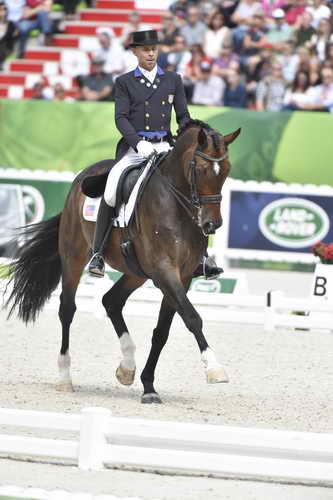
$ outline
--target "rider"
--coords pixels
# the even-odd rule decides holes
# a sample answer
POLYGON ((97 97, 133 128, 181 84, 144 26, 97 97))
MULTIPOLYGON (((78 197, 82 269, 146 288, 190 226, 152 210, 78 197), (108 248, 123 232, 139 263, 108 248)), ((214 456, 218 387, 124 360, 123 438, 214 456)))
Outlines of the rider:
MULTIPOLYGON (((177 122, 180 126, 190 119, 182 81, 180 76, 176 72, 164 71, 157 65, 158 49, 159 40, 157 30, 137 31, 132 34, 133 40, 130 46, 138 61, 138 65, 136 69, 117 78, 115 85, 115 118, 116 126, 123 136, 118 144, 116 158, 120 159, 112 168, 109 174, 104 195, 101 201, 95 231, 93 250, 93 256, 89 264, 89 274, 100 277, 104 277, 104 259, 102 255, 104 245, 107 239, 110 219, 114 214, 116 199, 117 184, 121 174, 129 165, 140 163, 155 151, 160 152, 171 149, 172 139, 170 125, 172 104, 175 110, 177 122)), ((198 275, 205 274, 207 278, 216 276, 223 270, 213 265, 209 265, 206 261, 204 271, 194 273, 198 275)))

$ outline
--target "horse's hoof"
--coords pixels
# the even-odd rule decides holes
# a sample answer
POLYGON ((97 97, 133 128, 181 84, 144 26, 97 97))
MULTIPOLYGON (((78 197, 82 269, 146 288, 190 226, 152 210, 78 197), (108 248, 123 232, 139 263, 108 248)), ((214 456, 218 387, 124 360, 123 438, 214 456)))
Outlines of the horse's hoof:
POLYGON ((206 375, 208 384, 223 383, 228 383, 229 379, 227 374, 225 370, 221 367, 217 367, 212 369, 207 370, 206 375))
POLYGON ((143 394, 141 398, 141 403, 146 404, 162 404, 162 401, 160 397, 157 393, 146 393, 148 394, 143 394))
POLYGON ((56 385, 56 391, 62 392, 66 392, 71 393, 69 392, 74 392, 73 386, 71 382, 61 382, 57 384, 56 385))
POLYGON ((133 384, 136 370, 129 370, 119 365, 119 366, 116 371, 116 377, 119 382, 123 385, 128 386, 133 384))

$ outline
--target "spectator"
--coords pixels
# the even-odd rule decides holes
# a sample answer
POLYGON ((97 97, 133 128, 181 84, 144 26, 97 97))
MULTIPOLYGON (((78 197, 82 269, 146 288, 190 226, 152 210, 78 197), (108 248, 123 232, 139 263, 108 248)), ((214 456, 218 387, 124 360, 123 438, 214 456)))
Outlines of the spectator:
POLYGON ((309 73, 301 70, 296 73, 296 74, 293 82, 291 88, 286 91, 284 98, 284 110, 299 110, 301 105, 305 103, 309 102, 308 90, 310 86, 310 80, 309 73))
POLYGON ((212 74, 212 67, 210 63, 204 60, 201 64, 201 75, 200 79, 196 82, 194 86, 192 102, 193 104, 209 106, 218 106, 222 105, 223 101, 223 96, 225 85, 223 79, 217 76, 212 74))
POLYGON ((249 24, 251 20, 260 7, 260 3, 256 0, 240 0, 240 1, 232 17, 232 21, 237 25, 238 31, 240 27, 244 31, 249 24))
POLYGON ((207 57, 201 45, 193 45, 191 48, 191 59, 187 65, 183 76, 183 80, 187 101, 190 102, 192 98, 194 87, 194 83, 202 79, 202 69, 201 65, 203 61, 208 62, 211 66, 211 59, 207 57))
POLYGON ((162 44, 167 46, 171 46, 174 44, 176 36, 179 35, 179 27, 177 26, 175 18, 173 14, 169 12, 167 12, 162 18, 162 25, 160 33, 161 40, 162 44))
POLYGON ((283 105, 283 101, 286 85, 286 83, 283 78, 282 70, 282 66, 277 61, 273 61, 270 74, 266 76, 263 80, 259 82, 256 91, 256 109, 260 111, 264 110, 271 111, 278 111, 282 109, 283 105))
POLYGON ((63 0, 64 14, 65 21, 66 20, 75 20, 76 18, 76 11, 79 0, 63 0))
POLYGON ((66 92, 64 87, 62 83, 59 82, 55 84, 53 88, 53 100, 58 101, 74 102, 76 100, 75 99, 69 96, 66 96, 66 92))
POLYGON ((196 7, 189 7, 187 13, 187 21, 180 29, 180 34, 184 37, 186 45, 189 47, 193 45, 203 44, 207 27, 205 23, 200 20, 200 10, 196 7))
POLYGON ((305 10, 311 14, 313 19, 312 24, 315 29, 318 29, 321 19, 329 19, 331 15, 331 11, 327 4, 324 0, 313 0, 312 6, 308 6, 305 10))
POLYGON ((329 68, 324 68, 321 72, 321 77, 322 83, 318 85, 309 88, 308 93, 309 100, 305 103, 300 103, 299 106, 300 109, 308 111, 320 111, 333 112, 333 70, 329 68))
POLYGON ((226 80, 227 84, 224 93, 224 105, 228 107, 239 108, 246 108, 247 104, 247 94, 245 85, 241 81, 240 75, 237 71, 233 70, 229 70, 226 80))
POLYGON ((97 27, 96 32, 100 48, 94 53, 94 57, 98 59, 102 59, 104 62, 103 68, 103 72, 111 75, 114 77, 124 72, 124 50, 119 41, 115 36, 113 29, 108 27, 97 27))
POLYGON ((125 49, 128 49, 130 44, 132 40, 132 33, 138 31, 144 31, 152 29, 148 24, 141 23, 141 19, 140 14, 136 11, 131 11, 128 16, 128 23, 123 29, 122 36, 121 34, 120 41, 125 49))
POLYGON ((44 36, 44 45, 50 45, 52 37, 52 24, 49 16, 52 6, 52 0, 26 0, 26 4, 23 10, 22 20, 19 23, 19 41, 18 58, 23 58, 28 37, 30 32, 35 29, 39 29, 44 36))
POLYGON ((286 12, 286 22, 291 26, 293 26, 299 22, 299 17, 304 13, 305 9, 305 0, 288 0, 288 3, 285 4, 284 9, 286 12))
POLYGON ((325 62, 333 68, 333 42, 329 43, 328 43, 326 47, 326 53, 325 62))
POLYGON ((255 56, 248 58, 247 63, 243 68, 247 93, 247 102, 249 107, 255 108, 256 94, 256 90, 259 82, 267 76, 271 69, 271 65, 270 61, 271 57, 271 53, 268 49, 263 49, 255 56))
POLYGON ((175 71, 183 77, 184 75, 187 64, 190 62, 192 56, 190 51, 186 48, 184 36, 178 35, 175 39, 175 43, 171 51, 168 55, 167 60, 168 68, 173 71, 175 71))
POLYGON ((110 101, 112 96, 113 84, 111 76, 104 73, 103 70, 104 60, 99 58, 93 58, 92 63, 91 74, 83 78, 81 93, 82 99, 88 101, 110 101))
POLYGON ((31 98, 34 99, 38 100, 42 100, 46 99, 45 92, 45 86, 43 81, 39 81, 35 83, 34 84, 32 88, 32 93, 31 98))
POLYGON ((317 33, 312 36, 310 41, 311 45, 315 50, 319 57, 321 61, 324 61, 326 53, 326 48, 327 44, 333 41, 332 31, 329 19, 322 18, 319 23, 318 30, 317 28, 317 33))
POLYGON ((173 15, 174 14, 177 18, 183 20, 186 18, 188 8, 190 3, 189 0, 178 0, 176 1, 170 5, 169 9, 173 15))
POLYGON ((299 18, 295 26, 294 37, 295 43, 297 47, 302 46, 310 47, 310 42, 311 38, 316 32, 315 28, 312 26, 313 18, 312 13, 305 11, 299 18))
POLYGON ((219 54, 222 46, 226 41, 230 43, 231 39, 231 33, 230 29, 224 26, 224 18, 222 14, 217 11, 210 17, 208 25, 208 29, 206 30, 203 47, 206 55, 212 58, 216 58, 219 54))
POLYGON ((275 10, 283 8, 285 1, 283 0, 261 0, 260 5, 261 8, 266 18, 269 19, 273 17, 273 13, 275 10))
POLYGON ((281 45, 281 53, 277 54, 276 57, 283 69, 283 78, 287 81, 285 82, 291 83, 294 79, 298 66, 299 62, 299 58, 296 52, 294 41, 289 40, 281 45))
POLYGON ((258 54, 263 47, 267 46, 267 38, 262 28, 263 16, 257 12, 249 21, 249 26, 245 33, 243 41, 243 46, 241 50, 241 60, 243 61, 243 65, 247 63, 249 58, 258 54))
POLYGON ((230 68, 233 63, 237 63, 239 66, 240 57, 233 51, 233 47, 231 42, 225 42, 220 50, 219 55, 214 61, 213 68, 213 74, 225 78, 230 68))
POLYGON ((217 6, 218 10, 222 14, 224 18, 224 22, 225 26, 231 29, 231 28, 235 28, 237 25, 232 20, 232 16, 236 9, 239 3, 239 0, 220 0, 217 6))
POLYGON ((0 70, 6 57, 10 55, 14 49, 15 42, 17 29, 18 24, 23 14, 23 10, 25 6, 25 0, 18 0, 14 2, 10 0, 5 0, 4 4, 1 5, 1 13, 2 19, 7 21, 5 31, 0 41, 0 70))
POLYGON ((284 43, 292 38, 293 31, 291 27, 285 21, 285 15, 284 11, 280 8, 273 10, 272 16, 274 20, 274 25, 269 30, 267 34, 267 40, 270 45, 275 52, 281 52, 284 43))

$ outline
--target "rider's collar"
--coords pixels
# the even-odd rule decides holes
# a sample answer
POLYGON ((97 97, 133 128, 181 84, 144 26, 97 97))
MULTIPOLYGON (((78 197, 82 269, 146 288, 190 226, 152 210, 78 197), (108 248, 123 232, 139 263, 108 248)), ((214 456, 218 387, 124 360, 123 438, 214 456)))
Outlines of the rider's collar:
MULTIPOLYGON (((142 73, 143 68, 141 68, 138 66, 137 66, 134 72, 134 76, 137 77, 145 76, 143 72, 142 73)), ((152 71, 154 71, 156 67, 157 69, 157 74, 159 75, 163 75, 165 74, 163 70, 157 65, 157 67, 156 65, 152 71)), ((148 70, 143 70, 146 71, 148 70)))

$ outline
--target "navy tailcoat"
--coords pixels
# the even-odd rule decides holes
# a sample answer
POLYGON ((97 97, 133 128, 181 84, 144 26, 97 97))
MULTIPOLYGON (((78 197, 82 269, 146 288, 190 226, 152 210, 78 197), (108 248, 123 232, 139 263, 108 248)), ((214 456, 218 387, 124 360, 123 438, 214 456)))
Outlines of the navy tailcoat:
POLYGON ((115 123, 123 137, 117 145, 117 161, 125 154, 130 146, 135 149, 138 142, 143 139, 137 132, 149 132, 158 131, 167 133, 167 140, 171 139, 170 125, 172 106, 175 110, 177 123, 180 127, 190 118, 182 80, 176 72, 164 71, 158 67, 156 76, 153 83, 144 77, 138 66, 136 69, 117 78, 115 85, 115 123))

